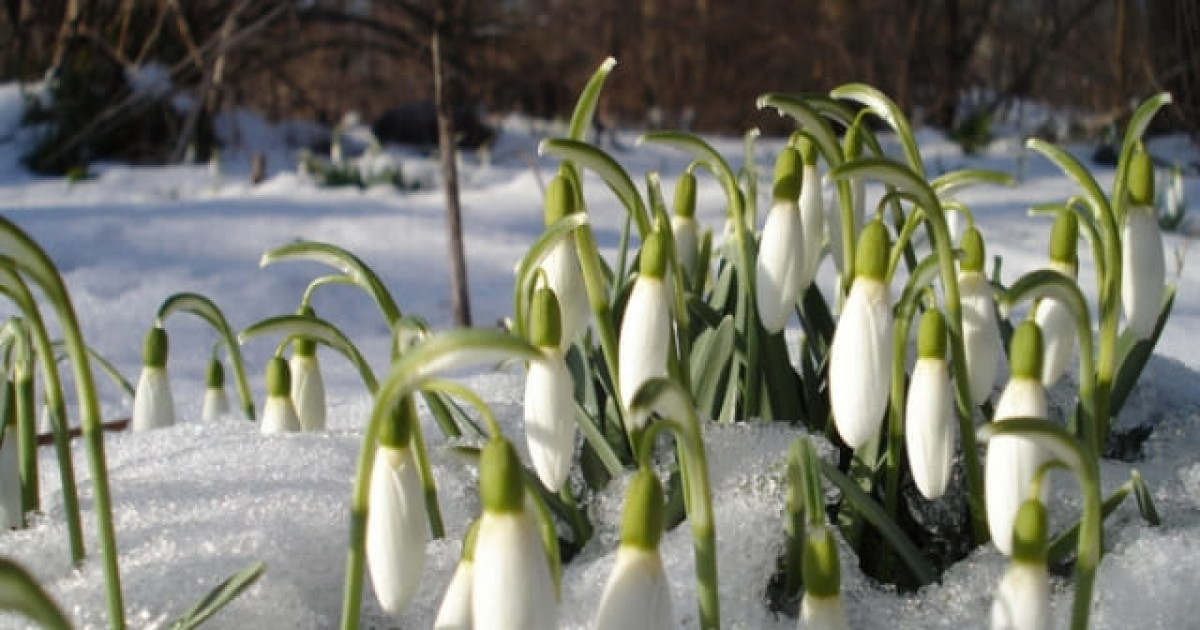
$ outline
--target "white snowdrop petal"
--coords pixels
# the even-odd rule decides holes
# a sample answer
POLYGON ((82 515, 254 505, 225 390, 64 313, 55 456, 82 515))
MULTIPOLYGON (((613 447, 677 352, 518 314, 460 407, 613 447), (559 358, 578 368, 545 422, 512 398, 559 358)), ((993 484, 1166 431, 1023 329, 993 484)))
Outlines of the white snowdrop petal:
POLYGON ((999 585, 991 610, 991 630, 1044 630, 1050 627, 1050 600, 1048 574, 1045 565, 1023 562, 1013 562, 1006 571, 999 585))
POLYGON ((425 562, 426 543, 429 539, 424 499, 415 461, 409 448, 378 447, 370 481, 369 494, 370 506, 366 534, 366 554, 367 566, 377 599, 384 611, 394 616, 402 612, 416 591, 425 562))
POLYGON ((774 203, 768 213, 762 232, 756 264, 756 304, 762 324, 768 332, 775 333, 781 331, 791 312, 799 294, 804 261, 801 250, 802 242, 802 226, 798 204, 788 201, 774 203))
POLYGON ((890 298, 887 286, 877 280, 860 277, 853 284, 836 329, 830 350, 829 382, 831 405, 836 428, 847 445, 854 449, 859 448, 877 434, 882 421, 890 386, 890 365, 892 350, 892 322, 890 298))
POLYGON ((992 287, 982 272, 962 272, 959 277, 960 299, 962 314, 963 339, 972 403, 977 406, 987 399, 993 388, 1004 357, 1001 339, 997 322, 992 287))
POLYGON ((659 279, 642 277, 635 282, 622 322, 618 347, 619 385, 622 399, 626 409, 630 407, 633 397, 642 384, 652 378, 666 376, 671 331, 670 326, 669 300, 665 284, 659 279))
POLYGON ((301 428, 305 431, 323 431, 326 425, 326 399, 323 378, 317 358, 313 356, 293 356, 289 361, 291 380, 291 396, 301 428))
POLYGON ((916 362, 910 382, 905 415, 905 439, 911 470, 918 489, 926 499, 936 499, 944 493, 949 480, 954 451, 955 422, 954 417, 954 404, 948 368, 945 360, 922 358, 916 362))
POLYGON ((264 405, 260 429, 263 434, 270 434, 301 431, 302 428, 293 403, 289 396, 268 396, 264 405))
POLYGON ((1162 239, 1154 212, 1152 207, 1131 206, 1128 210, 1122 228, 1122 261, 1123 267, 1121 293, 1123 309, 1129 326, 1139 338, 1146 339, 1152 334, 1164 293, 1165 267, 1162 239))
POLYGON ((444 595, 433 625, 434 630, 471 630, 471 608, 473 573, 473 561, 462 559, 458 564, 444 595))
POLYGON ((596 619, 595 630, 635 630, 670 629, 674 625, 669 584, 664 571, 662 561, 657 551, 650 551, 623 545, 618 548, 615 564, 601 597, 596 619))
POLYGON ((850 630, 840 596, 824 597, 816 597, 806 594, 802 597, 798 630, 850 630))
POLYGON ((541 268, 545 273, 547 287, 553 291, 559 302, 561 321, 560 349, 567 349, 586 326, 590 309, 582 272, 572 237, 567 237, 555 245, 542 262, 541 268))
POLYGON ((803 238, 801 253, 802 264, 798 284, 797 297, 812 283, 821 259, 825 235, 825 213, 818 169, 815 164, 803 166, 803 183, 798 202, 801 220, 801 234, 803 238))
POLYGON ((698 258, 699 242, 699 226, 693 218, 674 216, 671 220, 672 229, 676 250, 681 266, 687 273, 689 277, 694 276, 698 258))
POLYGON ((175 423, 173 399, 168 375, 164 367, 148 367, 144 366, 141 373, 136 387, 130 427, 131 431, 141 431, 171 426, 175 423))
POLYGON ((1042 382, 1044 386, 1049 387, 1058 382, 1075 356, 1077 345, 1077 335, 1073 316, 1068 308, 1057 298, 1047 297, 1039 301, 1034 313, 1034 319, 1042 330, 1044 347, 1042 382))
POLYGON ((202 404, 201 419, 205 422, 216 422, 228 416, 231 411, 229 400, 224 388, 206 388, 202 404))
MULTIPOLYGON (((1030 483, 1038 469, 1050 456, 1034 442, 1024 438, 1013 436, 999 436, 989 439, 985 464, 985 499, 989 530, 994 544, 1005 555, 1012 555, 1012 531, 1018 509, 1028 494, 1030 483)), ((994 423, 1017 417, 1046 417, 1047 409, 1044 389, 1039 379, 1015 378, 1010 381, 997 402, 994 423)))
POLYGON ((525 432, 531 459, 538 477, 546 487, 555 492, 560 490, 568 476, 574 453, 576 426, 573 416, 575 408, 573 386, 570 372, 564 360, 558 356, 552 356, 543 360, 531 362, 526 377, 524 401, 525 432))
POLYGON ((474 630, 553 630, 558 622, 553 585, 546 556, 532 515, 527 510, 519 513, 492 513, 485 511, 481 519, 475 546, 472 594, 472 626, 474 630))

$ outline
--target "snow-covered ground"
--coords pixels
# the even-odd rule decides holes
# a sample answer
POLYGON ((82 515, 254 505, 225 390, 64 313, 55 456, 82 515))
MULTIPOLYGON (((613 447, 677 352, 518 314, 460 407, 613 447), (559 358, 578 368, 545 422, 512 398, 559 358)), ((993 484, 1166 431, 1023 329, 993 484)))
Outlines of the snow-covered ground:
MULTIPOLYGON (((88 341, 132 380, 138 375, 142 338, 163 298, 180 291, 202 292, 220 305, 234 328, 294 310, 307 283, 325 270, 316 264, 286 262, 259 269, 260 254, 298 238, 332 242, 357 254, 382 276, 403 309, 444 330, 452 322, 442 201, 438 191, 321 189, 296 174, 295 148, 287 145, 288 132, 247 118, 238 127, 246 146, 267 151, 269 179, 255 188, 247 182, 251 149, 226 150, 219 180, 206 165, 160 167, 94 166, 95 179, 75 183, 29 175, 16 160, 24 135, 14 131, 16 87, 0 88, 0 213, 28 231, 59 264, 88 341)), ((142 434, 108 434, 106 440, 127 614, 136 627, 157 627, 172 619, 218 580, 256 559, 267 562, 267 575, 209 623, 215 628, 334 628, 340 615, 350 486, 369 397, 352 367, 330 353, 323 354, 331 408, 328 432, 264 437, 250 422, 199 423, 203 374, 214 336, 198 318, 178 313, 169 320, 171 373, 180 423, 173 428, 142 434)), ((1103 464, 1106 494, 1138 468, 1153 490, 1164 524, 1156 529, 1142 525, 1131 502, 1108 520, 1106 556, 1099 570, 1093 628, 1185 628, 1200 618, 1200 457, 1200 355, 1194 349, 1200 326, 1200 271, 1190 263, 1192 240, 1178 233, 1165 235, 1168 274, 1178 286, 1174 315, 1121 422, 1155 425, 1141 462, 1103 464)), ((778 425, 706 426, 715 499, 723 618, 727 628, 792 628, 796 621, 768 612, 763 594, 782 542, 782 458, 797 430, 778 425)), ((554 127, 510 117, 488 161, 465 154, 462 165, 464 224, 473 313, 477 325, 490 326, 510 313, 513 267, 542 229, 541 188, 556 164, 536 155, 536 142, 554 127)), ((940 583, 906 595, 875 585, 858 571, 848 548, 842 548, 844 595, 854 628, 981 628, 1006 560, 986 545, 947 572, 940 583)), ((75 450, 90 558, 78 571, 71 567, 52 451, 42 450, 44 513, 29 529, 0 534, 0 553, 27 565, 81 627, 105 627, 106 615, 87 464, 78 444, 75 450)), ((1005 283, 1044 264, 1049 219, 1028 217, 1029 205, 1067 199, 1076 187, 1044 160, 1031 154, 1019 185, 965 192, 992 254, 1002 256, 1005 283)), ((427 427, 449 536, 431 543, 422 584, 413 604, 399 620, 386 618, 366 587, 363 628, 429 627, 458 556, 462 531, 479 510, 472 467, 443 449, 432 424, 427 427)), ((591 515, 598 534, 564 570, 562 627, 587 627, 614 559, 623 479, 597 496, 591 515)), ((388 332, 375 307, 354 288, 331 286, 320 289, 313 303, 319 315, 344 329, 380 372, 388 356, 388 332)), ((691 539, 685 526, 667 534, 663 544, 678 627, 696 627, 691 539)), ((1014 171, 1018 162, 1016 141, 999 141, 982 156, 968 158, 934 132, 922 132, 921 149, 933 170, 977 166, 1014 171)), ((521 372, 512 371, 465 374, 464 381, 490 403, 511 437, 520 435, 521 372)), ((687 162, 681 154, 655 147, 634 147, 630 133, 613 153, 639 182, 647 169, 661 171, 668 191, 687 162)), ((598 241, 607 255, 617 248, 625 215, 603 184, 589 178, 585 191, 598 241)), ((719 232, 724 219, 720 190, 711 179, 701 177, 699 219, 719 232)), ((263 397, 262 368, 278 339, 255 339, 244 348, 259 406, 263 397)), ((102 378, 99 389, 105 418, 127 417, 131 401, 102 378)), ((1051 505, 1054 522, 1066 521, 1077 504, 1073 482, 1060 482, 1051 505)), ((434 161, 411 152, 399 155, 407 174, 427 182, 437 180, 434 161)), ((1166 139, 1150 143, 1151 152, 1168 160, 1196 160, 1185 141, 1166 139)), ((1065 627, 1073 591, 1059 580, 1052 599, 1059 627, 1065 627)), ((741 161, 741 138, 712 138, 713 144, 735 164, 741 161)), ((763 139, 758 146, 760 165, 770 165, 780 141, 763 139)), ((1082 287, 1092 288, 1090 256, 1082 255, 1082 287)), ((1200 178, 1187 178, 1187 198, 1200 201, 1200 178)), ((832 283, 832 264, 824 262, 819 279, 832 283)), ((1101 169, 1097 176, 1107 190, 1113 172, 1101 169)), ((0 617, 0 627, 17 626, 17 619, 0 617)))

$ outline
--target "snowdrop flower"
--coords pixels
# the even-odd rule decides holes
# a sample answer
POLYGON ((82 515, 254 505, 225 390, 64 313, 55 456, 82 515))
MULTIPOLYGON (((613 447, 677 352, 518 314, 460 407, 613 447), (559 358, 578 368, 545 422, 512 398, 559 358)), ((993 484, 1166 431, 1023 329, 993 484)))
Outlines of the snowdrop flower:
POLYGON ((173 398, 166 368, 168 353, 168 336, 165 329, 155 325, 148 331, 143 344, 143 366, 136 388, 130 428, 134 431, 141 431, 170 426, 175 423, 173 398))
MULTIPOLYGON (((619 337, 618 352, 618 372, 619 388, 624 406, 629 410, 634 396, 643 383, 653 378, 666 376, 671 337, 670 294, 664 280, 667 263, 666 258, 665 234, 655 230, 648 235, 641 251, 639 273, 624 311, 619 337)), ((642 429, 647 417, 631 417, 633 429, 642 429)))
POLYGON ((474 552, 479 524, 479 520, 475 520, 468 529, 464 538, 461 556, 444 595, 433 625, 434 630, 471 630, 471 609, 474 557, 474 552))
POLYGON ((776 160, 773 204, 768 212, 762 232, 756 264, 755 286, 757 310, 764 329, 773 334, 782 330, 793 309, 800 292, 804 261, 801 249, 803 241, 800 209, 797 202, 800 187, 799 170, 800 155, 793 147, 786 147, 776 160))
MULTIPOLYGON (((290 395, 303 431, 323 431, 326 425, 326 399, 323 379, 316 353, 316 341, 304 338, 298 338, 292 343, 293 353, 289 361, 289 370, 291 374, 290 395)), ((305 307, 299 314, 306 316, 314 316, 311 307, 305 307)))
POLYGON ((1047 519, 1045 507, 1037 499, 1028 499, 1021 506, 1015 522, 1012 560, 999 585, 991 610, 991 630, 1044 630, 1051 625, 1046 541, 1047 519))
MULTIPOLYGON (((561 316, 561 329, 560 346, 565 352, 586 327, 590 309, 574 236, 568 236, 557 243, 543 260, 541 268, 545 275, 547 284, 558 298, 561 316)), ((570 179, 560 173, 550 183, 547 189, 544 205, 544 222, 547 227, 569 215, 579 211, 576 205, 576 192, 570 179)))
POLYGON ((664 520, 664 496, 659 480, 649 468, 642 468, 634 477, 627 491, 621 527, 621 539, 614 567, 601 597, 595 624, 596 630, 658 629, 665 630, 674 627, 670 590, 658 546, 663 532, 664 520))
MULTIPOLYGON (((1043 332, 1044 346, 1042 381, 1044 386, 1049 387, 1056 383, 1065 372, 1077 352, 1077 337, 1075 319, 1069 308, 1057 298, 1046 297, 1039 300, 1034 310, 1034 318, 1043 332)), ((1059 212, 1052 230, 1050 249, 1050 268, 1072 279, 1076 277, 1077 261, 1078 219, 1073 211, 1059 212)))
POLYGON ((996 316, 993 288, 983 272, 985 253, 983 239, 978 229, 971 227, 964 233, 961 241, 965 255, 961 262, 958 276, 966 366, 972 403, 976 406, 987 400, 993 388, 1003 356, 999 325, 996 316))
POLYGON ((225 390, 225 381, 223 365, 217 357, 213 355, 210 359, 206 375, 206 387, 202 405, 201 417, 203 422, 215 422, 227 417, 230 413, 231 409, 228 397, 225 390))
POLYGON ((844 608, 840 595, 840 562, 835 541, 828 528, 821 526, 808 534, 802 558, 802 572, 805 590, 802 598, 798 628, 802 630, 848 630, 849 626, 845 616, 844 608))
POLYGON ((21 483, 19 463, 19 441, 15 407, 15 388, 12 381, 6 381, 7 399, 3 413, 3 423, 0 447, 0 531, 22 527, 24 523, 21 494, 21 483))
POLYGON ((275 356, 268 360, 266 371, 267 398, 264 405, 261 432, 267 434, 302 431, 302 428, 290 395, 291 385, 291 376, 287 361, 281 357, 275 356))
POLYGON ((480 464, 480 492, 483 510, 475 545, 471 602, 473 630, 553 630, 557 623, 555 592, 548 561, 539 533, 535 515, 525 505, 525 489, 522 466, 513 447, 504 438, 493 438, 483 449, 480 464))
POLYGON ((543 358, 529 362, 524 393, 524 420, 528 449, 536 472, 543 485, 557 494, 566 480, 573 460, 576 432, 574 390, 572 378, 559 344, 561 332, 558 300, 550 288, 541 288, 534 293, 530 315, 532 342, 543 352, 543 358))
MULTIPOLYGON (((989 441, 985 469, 985 504, 990 535, 997 548, 1006 555, 1012 555, 1013 526, 1019 507, 1028 497, 1032 481, 1038 470, 1050 457, 1041 447, 1029 439, 1015 436, 997 436, 989 441)), ((1014 332, 1011 349, 1011 377, 997 402, 993 422, 1002 422, 1009 418, 1028 417, 1046 417, 1047 407, 1044 388, 1041 381, 1043 348, 1042 332, 1035 322, 1026 319, 1014 332)))
POLYGON ((684 172, 676 185, 671 225, 677 253, 685 279, 690 283, 696 272, 699 253, 700 229, 695 217, 696 195, 696 178, 691 172, 684 172))
POLYGON ((1121 225, 1122 268, 1121 299, 1128 326, 1139 339, 1149 339, 1157 322, 1164 293, 1165 269, 1163 246, 1153 202, 1154 196, 1153 166, 1148 154, 1139 149, 1134 155, 1130 168, 1129 181, 1130 201, 1121 225))
POLYGON ((905 415, 905 442, 912 473, 918 489, 925 498, 932 500, 938 498, 945 492, 949 479, 954 450, 955 425, 953 396, 948 365, 945 358, 947 341, 946 324, 940 310, 930 309, 922 316, 918 338, 918 358, 910 380, 905 415))
POLYGON ((429 538, 424 497, 413 452, 410 446, 411 423, 415 421, 415 411, 410 402, 400 404, 381 430, 370 482, 366 534, 366 563, 376 596, 383 610, 393 616, 400 615, 416 591, 425 562, 426 544, 429 538))
POLYGON ((823 243, 825 235, 825 214, 820 176, 818 171, 816 146, 807 137, 801 136, 798 145, 803 164, 798 206, 801 220, 801 233, 803 240, 800 250, 802 261, 799 284, 799 293, 803 293, 813 281, 823 253, 823 243))
POLYGON ((865 227, 857 245, 856 260, 856 274, 835 332, 829 353, 829 384, 831 407, 836 428, 843 441, 853 450, 861 447, 878 434, 888 398, 890 385, 890 363, 892 355, 892 308, 890 291, 885 279, 888 251, 887 229, 876 219, 865 227))

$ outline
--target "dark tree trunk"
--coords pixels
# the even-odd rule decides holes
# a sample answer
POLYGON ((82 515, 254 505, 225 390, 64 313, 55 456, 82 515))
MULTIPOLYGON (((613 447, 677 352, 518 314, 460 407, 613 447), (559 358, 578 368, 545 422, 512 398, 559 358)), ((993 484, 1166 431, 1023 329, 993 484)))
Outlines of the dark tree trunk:
POLYGON ((471 326, 471 320, 468 282, 461 223, 461 211, 458 186, 457 155, 452 111, 442 64, 445 30, 448 22, 443 8, 439 7, 434 23, 432 42, 432 57, 434 84, 434 95, 439 141, 439 149, 445 197, 451 279, 452 303, 455 325, 463 327, 471 326))

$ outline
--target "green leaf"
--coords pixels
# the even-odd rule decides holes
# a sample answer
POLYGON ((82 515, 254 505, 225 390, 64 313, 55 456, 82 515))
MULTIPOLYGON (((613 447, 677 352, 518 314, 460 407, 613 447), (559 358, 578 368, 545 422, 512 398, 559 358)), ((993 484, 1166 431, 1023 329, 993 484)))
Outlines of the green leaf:
POLYGON ((913 132, 907 120, 896 103, 879 90, 871 86, 859 83, 852 83, 837 87, 829 93, 833 98, 849 100, 862 104, 895 131, 901 143, 907 161, 912 170, 923 177, 925 171, 913 132))
POLYGON ((733 357, 735 330, 733 318, 726 314, 715 328, 709 328, 700 334, 693 345, 690 359, 692 374, 697 376, 693 382, 693 394, 697 409, 709 417, 714 419, 718 414, 718 403, 723 392, 721 387, 733 357))
POLYGON ((357 368, 365 386, 373 394, 378 388, 378 382, 370 366, 354 344, 334 325, 317 317, 297 315, 283 315, 265 319, 249 326, 239 334, 238 338, 241 344, 261 335, 275 334, 283 336, 285 340, 293 338, 306 338, 326 346, 340 353, 357 368))
POLYGON ((931 182, 933 188, 940 198, 945 198, 961 190, 978 185, 994 185, 1011 186, 1016 182, 1011 175, 1002 172, 982 169, 965 169, 950 172, 938 177, 931 182))
POLYGON ((916 546, 883 509, 880 505, 858 487, 856 483, 842 473, 834 466, 822 460, 820 464, 823 473, 841 492, 845 501, 859 514, 876 529, 887 543, 897 554, 921 584, 931 584, 937 577, 932 567, 916 546))
POLYGON ((1168 285, 1164 295, 1163 304, 1151 336, 1146 339, 1140 339, 1128 329, 1123 332, 1117 342, 1116 359, 1117 369, 1110 396, 1110 415, 1116 418, 1140 377, 1156 346, 1173 306, 1176 290, 1175 285, 1168 285))
POLYGON ((645 134, 638 139, 638 144, 647 143, 668 146, 692 155, 695 160, 711 170, 722 186, 727 198, 731 220, 735 215, 738 221, 745 221, 741 215, 744 208, 744 198, 738 186, 736 175, 722 155, 709 144, 697 136, 687 133, 675 131, 659 131, 645 134))
POLYGON ((276 262, 285 261, 307 260, 324 264, 340 271, 351 279, 353 283, 363 289, 377 304, 389 326, 402 315, 392 296, 375 272, 355 255, 337 246, 331 244, 311 241, 295 241, 265 252, 260 260, 260 266, 265 267, 276 262))
POLYGON ((608 57, 601 64, 586 84, 577 101, 569 124, 568 137, 573 140, 583 141, 586 133, 591 126, 598 100, 604 84, 608 75, 618 62, 612 57, 608 57))
POLYGON ((262 562, 256 562, 232 575, 213 589, 184 613, 169 627, 173 630, 190 630, 199 626, 219 611, 253 584, 262 576, 266 569, 266 565, 262 562))
POLYGON ((788 115, 795 119, 800 126, 814 141, 827 163, 832 166, 840 165, 844 160, 844 153, 836 135, 826 119, 818 110, 809 105, 804 98, 780 93, 769 93, 759 97, 756 104, 760 108, 771 107, 779 111, 781 115, 788 115))
POLYGON ((155 319, 160 327, 171 314, 178 311, 191 313, 199 317, 213 327, 224 342, 234 370, 236 382, 243 410, 249 420, 254 420, 256 416, 254 407, 253 394, 249 387, 244 363, 236 337, 219 307, 205 296, 196 293, 182 292, 169 297, 160 305, 155 319))
POLYGON ((1128 173, 1134 152, 1140 142, 1153 118, 1161 108, 1172 102, 1170 93, 1163 92, 1155 95, 1146 100, 1133 114, 1127 127, 1118 163, 1117 170, 1113 185, 1112 202, 1116 216, 1121 217, 1126 203, 1126 190, 1128 186, 1128 173))
POLYGON ((25 569, 13 561, 6 558, 0 558, 0 609, 17 612, 31 619, 44 628, 51 630, 70 630, 71 624, 66 616, 50 596, 25 569))
MULTIPOLYGON (((1077 517, 1071 526, 1061 532, 1049 542, 1047 554, 1047 562, 1053 565, 1065 563, 1077 548, 1080 526, 1080 521, 1077 517)), ((1120 506, 1129 495, 1132 484, 1126 483, 1119 488, 1102 502, 1101 509, 1101 518, 1106 519, 1120 506)))
POLYGON ((1139 511, 1145 521, 1152 526, 1160 526, 1161 520, 1155 507, 1151 491, 1140 474, 1139 470, 1134 469, 1131 473, 1131 477, 1130 482, 1138 505, 1139 511))
POLYGON ((1026 146, 1040 153, 1057 166, 1080 186, 1097 220, 1101 220, 1101 213, 1111 216, 1111 208, 1106 197, 1091 173, 1071 155, 1065 151, 1043 140, 1036 138, 1032 138, 1027 141, 1026 146))
POLYGON ((640 236, 643 240, 651 229, 651 222, 645 204, 625 169, 609 155, 600 149, 580 141, 557 138, 544 140, 538 146, 539 154, 555 156, 583 166, 596 173, 609 187, 636 222, 640 236))

